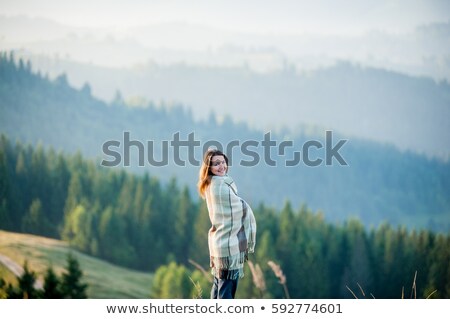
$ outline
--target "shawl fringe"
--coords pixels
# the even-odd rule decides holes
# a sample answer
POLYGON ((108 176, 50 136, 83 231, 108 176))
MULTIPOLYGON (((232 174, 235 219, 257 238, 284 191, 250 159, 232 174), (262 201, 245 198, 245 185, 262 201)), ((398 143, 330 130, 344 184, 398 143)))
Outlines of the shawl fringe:
POLYGON ((244 264, 248 259, 248 253, 249 252, 245 251, 238 254, 238 255, 222 257, 216 257, 210 256, 210 266, 212 269, 211 271, 214 276, 220 279, 234 279, 241 278, 245 275, 243 270, 244 264))

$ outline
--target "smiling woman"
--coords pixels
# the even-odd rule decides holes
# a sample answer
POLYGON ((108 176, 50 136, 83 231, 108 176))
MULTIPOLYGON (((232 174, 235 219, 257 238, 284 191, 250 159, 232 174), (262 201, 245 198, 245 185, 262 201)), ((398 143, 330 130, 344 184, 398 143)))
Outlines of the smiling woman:
POLYGON ((210 266, 214 277, 214 281, 211 292, 211 299, 234 299, 239 279, 244 276, 243 266, 248 257, 248 253, 254 253, 256 238, 256 222, 251 207, 237 195, 237 188, 233 180, 228 174, 228 157, 219 150, 208 150, 205 154, 203 163, 200 170, 198 188, 201 195, 206 199, 211 225, 208 235, 208 241, 210 260, 210 266))

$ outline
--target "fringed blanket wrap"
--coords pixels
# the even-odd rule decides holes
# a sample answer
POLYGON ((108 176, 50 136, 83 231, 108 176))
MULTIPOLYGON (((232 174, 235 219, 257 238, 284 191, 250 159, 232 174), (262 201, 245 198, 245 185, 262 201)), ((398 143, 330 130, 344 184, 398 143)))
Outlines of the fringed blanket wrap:
POLYGON ((248 253, 253 253, 254 251, 256 236, 256 223, 253 212, 248 204, 237 195, 237 188, 232 178, 228 175, 222 176, 217 176, 213 175, 205 194, 210 219, 212 224, 208 234, 208 240, 210 256, 210 265, 214 276, 221 279, 236 279, 244 276, 243 267, 245 262, 248 258, 248 253))

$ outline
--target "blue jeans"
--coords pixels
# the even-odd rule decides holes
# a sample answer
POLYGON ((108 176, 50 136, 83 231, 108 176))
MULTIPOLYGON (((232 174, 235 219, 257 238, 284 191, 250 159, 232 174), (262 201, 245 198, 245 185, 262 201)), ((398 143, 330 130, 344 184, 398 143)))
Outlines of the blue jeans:
POLYGON ((214 280, 213 285, 211 291, 211 299, 234 299, 238 283, 238 279, 219 279, 214 276, 214 280))

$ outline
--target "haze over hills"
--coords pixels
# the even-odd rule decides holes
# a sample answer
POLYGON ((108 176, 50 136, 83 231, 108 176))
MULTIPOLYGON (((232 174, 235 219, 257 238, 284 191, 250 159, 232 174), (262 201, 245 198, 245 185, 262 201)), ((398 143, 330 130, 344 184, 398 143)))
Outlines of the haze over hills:
POLYGON ((189 107, 195 119, 206 120, 212 111, 220 117, 230 116, 236 121, 242 121, 257 129, 269 131, 279 130, 284 127, 294 131, 312 127, 333 130, 354 138, 363 138, 394 145, 403 150, 410 150, 446 160, 450 157, 450 85, 446 82, 437 83, 430 78, 417 78, 380 69, 369 68, 342 62, 334 66, 307 72, 300 72, 292 67, 263 74, 255 72, 248 68, 233 68, 190 66, 183 64, 164 66, 153 64, 142 65, 138 68, 104 68, 87 64, 82 64, 63 59, 54 59, 34 55, 18 54, 31 59, 34 69, 53 78, 65 72, 70 83, 79 89, 88 81, 93 95, 110 102, 118 91, 130 104, 150 101, 171 103, 176 102, 189 107))
POLYGON ((129 67, 150 62, 161 65, 184 64, 211 67, 249 67, 252 71, 263 72, 276 71, 291 65, 300 70, 310 70, 333 65, 338 61, 344 60, 370 67, 381 68, 415 76, 428 76, 438 81, 450 79, 450 62, 449 58, 450 42, 450 20, 419 25, 410 30, 397 33, 379 29, 372 29, 356 34, 322 34, 300 29, 293 29, 288 32, 259 32, 241 31, 198 24, 190 22, 180 22, 149 23, 145 25, 125 27, 76 27, 52 20, 38 17, 31 18, 25 15, 15 16, 5 16, 0 14, 0 50, 15 50, 25 48, 32 53, 67 58, 77 62, 94 64, 105 67, 129 67))
POLYGON ((244 123, 237 123, 227 116, 222 122, 212 115, 207 121, 198 120, 182 105, 157 105, 151 102, 135 107, 128 106, 120 99, 108 104, 91 96, 89 84, 80 89, 72 88, 63 74, 52 82, 31 72, 31 65, 25 63, 15 66, 3 56, 1 65, 0 108, 0 129, 9 139, 34 144, 42 142, 44 146, 73 153, 78 150, 88 157, 95 158, 100 163, 102 159, 112 160, 104 151, 103 145, 106 141, 117 140, 119 145, 111 149, 121 156, 120 168, 124 166, 125 149, 130 140, 143 143, 144 154, 144 168, 137 168, 138 147, 134 145, 130 151, 130 169, 136 172, 148 171, 165 182, 174 176, 194 194, 199 164, 189 162, 186 148, 181 149, 180 156, 187 164, 181 165, 176 163, 173 142, 177 135, 180 140, 186 141, 190 135, 199 143, 192 154, 197 161, 201 160, 202 148, 209 140, 219 141, 224 148, 237 142, 237 147, 228 149, 227 153, 233 158, 232 171, 243 196, 256 206, 261 201, 267 205, 281 207, 287 199, 295 206, 305 204, 312 209, 322 211, 328 220, 342 221, 352 216, 358 217, 367 225, 377 225, 382 222, 447 231, 449 226, 450 191, 449 163, 441 160, 427 158, 411 152, 402 152, 398 148, 340 134, 334 131, 329 146, 334 147, 342 140, 348 140, 339 151, 348 165, 340 165, 336 158, 332 158, 330 165, 325 165, 327 144, 324 131, 318 130, 313 133, 306 130, 271 132, 271 139, 277 144, 267 153, 262 144, 268 133, 264 131, 250 128, 244 123), (313 148, 306 160, 324 159, 318 166, 305 165, 305 159, 292 166, 286 165, 287 161, 295 158, 295 152, 304 154, 302 145, 311 140, 321 143, 322 148, 313 148), (160 166, 146 162, 150 155, 159 162, 162 158, 164 141, 169 142, 168 164, 160 166), (291 141, 292 145, 280 151, 281 141, 291 141), (242 146, 245 141, 254 141, 253 146, 247 145, 245 153, 242 146), (275 162, 274 167, 267 162, 268 153, 275 162), (242 161, 247 163, 253 159, 260 160, 250 165, 242 165, 242 161))
POLYGON ((258 129, 275 130, 285 127, 292 130, 307 126, 336 130, 350 136, 366 138, 448 160, 450 154, 450 109, 448 80, 450 76, 450 22, 427 23, 395 33, 391 30, 367 29, 358 33, 321 34, 293 28, 290 32, 251 31, 185 22, 158 22, 122 27, 73 26, 38 16, 31 18, 26 15, 0 15, 0 49, 14 49, 17 55, 31 60, 35 69, 54 78, 66 72, 70 84, 80 88, 88 81, 93 95, 105 101, 111 101, 119 90, 125 99, 176 102, 189 106, 195 119, 206 119, 212 111, 221 118, 228 115, 238 121, 243 121, 258 129), (275 108, 279 111, 274 113, 267 111, 275 108))
MULTIPOLYGON (((306 140, 325 141, 325 131, 332 131, 335 144, 341 138, 349 141, 341 150, 350 165, 325 167, 278 167, 257 166, 250 170, 234 167, 236 174, 242 178, 242 188, 252 199, 280 206, 286 197, 296 204, 305 203, 338 219, 353 213, 368 223, 384 220, 401 223, 406 215, 422 216, 416 224, 429 225, 448 220, 448 192, 445 181, 450 154, 450 61, 450 5, 440 1, 349 1, 342 4, 327 0, 311 2, 284 0, 275 3, 220 1, 191 4, 176 0, 166 3, 135 1, 124 3, 80 0, 68 10, 68 2, 52 0, 34 1, 23 0, 4 4, 0 10, 0 50, 13 50, 17 61, 22 56, 24 63, 17 73, 5 74, 2 130, 12 138, 34 143, 39 141, 70 152, 78 149, 88 156, 97 157, 105 140, 124 140, 124 131, 129 131, 131 140, 160 142, 173 140, 176 131, 185 139, 191 132, 202 142, 213 139, 223 142, 252 140, 261 142, 268 131, 278 141, 292 141, 298 151, 306 140), (29 82, 31 70, 42 75, 29 82), (266 181, 278 186, 268 193, 266 181), (253 173, 263 180, 253 184, 253 173), (16 77, 26 81, 14 83, 16 77)), ((174 174, 184 183, 194 186, 198 167, 170 165, 151 169, 165 180, 174 174)), ((291 149, 281 160, 294 155, 291 149)), ((323 148, 310 155, 323 155, 323 148)), ((265 151, 257 148, 257 155, 265 151)))

